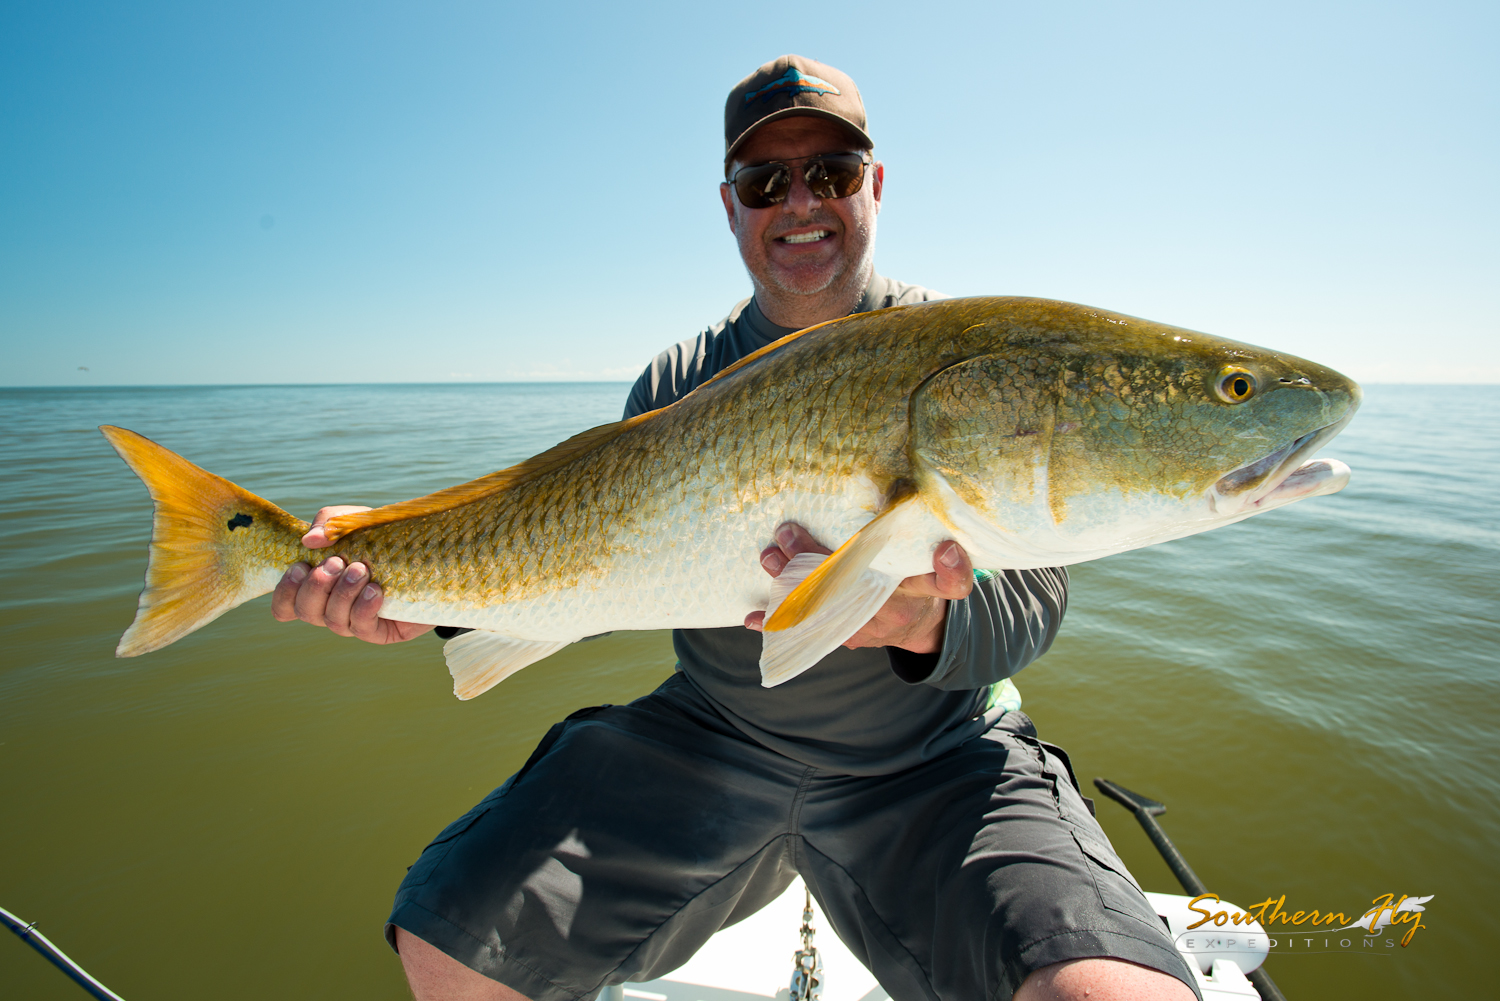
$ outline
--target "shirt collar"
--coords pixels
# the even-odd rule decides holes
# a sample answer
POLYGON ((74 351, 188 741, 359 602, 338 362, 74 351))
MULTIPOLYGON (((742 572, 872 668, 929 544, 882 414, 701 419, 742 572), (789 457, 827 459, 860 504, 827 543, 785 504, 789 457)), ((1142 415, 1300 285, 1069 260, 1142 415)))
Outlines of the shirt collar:
MULTIPOLYGON (((741 313, 740 323, 747 328, 758 346, 765 346, 802 328, 784 327, 773 323, 763 313, 753 295, 741 313)), ((888 294, 889 280, 877 273, 872 272, 871 278, 859 303, 850 315, 881 308, 888 294)))

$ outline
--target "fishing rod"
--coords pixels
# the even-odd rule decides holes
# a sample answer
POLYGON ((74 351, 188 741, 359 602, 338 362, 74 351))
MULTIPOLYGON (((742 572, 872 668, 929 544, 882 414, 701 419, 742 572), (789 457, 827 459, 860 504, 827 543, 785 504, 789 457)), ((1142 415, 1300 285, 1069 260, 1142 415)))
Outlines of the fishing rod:
POLYGON ((36 922, 27 923, 4 908, 0 908, 0 922, 14 932, 77 983, 92 996, 100 1001, 125 1001, 120 996, 109 989, 93 977, 36 929, 36 922))
MULTIPOLYGON (((1184 890, 1195 897, 1208 892, 1207 887, 1192 869, 1182 854, 1171 841, 1155 818, 1166 811, 1165 805, 1127 789, 1108 779, 1097 777, 1092 781, 1099 791, 1133 812, 1136 818, 1184 890)), ((1264 1001, 1286 1001, 1285 996, 1261 966, 1245 974, 1264 1001)))

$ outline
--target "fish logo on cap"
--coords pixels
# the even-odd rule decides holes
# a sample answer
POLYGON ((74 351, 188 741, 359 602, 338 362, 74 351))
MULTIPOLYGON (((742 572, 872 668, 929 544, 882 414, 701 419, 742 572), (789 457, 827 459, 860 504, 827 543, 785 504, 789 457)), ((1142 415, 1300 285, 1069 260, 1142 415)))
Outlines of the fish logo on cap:
POLYGON ((761 89, 745 94, 745 102, 748 106, 757 97, 768 100, 781 94, 811 93, 841 95, 839 88, 823 79, 802 73, 792 66, 780 77, 761 89))

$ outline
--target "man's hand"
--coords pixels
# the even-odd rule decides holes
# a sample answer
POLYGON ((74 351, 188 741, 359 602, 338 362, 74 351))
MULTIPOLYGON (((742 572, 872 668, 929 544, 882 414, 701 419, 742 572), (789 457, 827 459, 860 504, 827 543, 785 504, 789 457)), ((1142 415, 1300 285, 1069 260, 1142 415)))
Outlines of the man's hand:
MULTIPOLYGON (((871 620, 842 645, 849 648, 892 646, 923 654, 939 652, 942 648, 948 600, 962 599, 971 592, 974 582, 972 564, 961 546, 952 540, 939 544, 934 553, 934 573, 907 577, 871 620)), ((831 554, 831 550, 821 545, 799 524, 788 522, 777 528, 776 543, 761 552, 760 563, 771 576, 777 578, 794 556, 803 553, 831 554)), ((765 613, 759 610, 745 617, 746 628, 762 632, 765 613)))
MULTIPOLYGON (((318 626, 325 626, 341 636, 352 636, 371 643, 384 644, 406 641, 431 630, 432 626, 380 618, 378 614, 383 597, 380 587, 372 581, 369 568, 360 561, 346 565, 341 557, 333 556, 314 569, 301 561, 288 569, 273 593, 273 614, 278 621, 300 620, 318 626)), ((332 517, 371 510, 367 507, 345 505, 325 507, 318 512, 301 544, 315 550, 330 545, 324 526, 332 517)))

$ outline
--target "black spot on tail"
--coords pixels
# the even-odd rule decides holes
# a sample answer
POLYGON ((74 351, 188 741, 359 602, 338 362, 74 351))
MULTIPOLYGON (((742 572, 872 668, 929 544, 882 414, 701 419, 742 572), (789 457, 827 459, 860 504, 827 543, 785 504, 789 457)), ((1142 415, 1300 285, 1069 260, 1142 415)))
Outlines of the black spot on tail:
POLYGON ((232 531, 237 528, 248 527, 253 523, 253 518, 247 514, 241 513, 236 513, 227 523, 228 528, 232 531))

